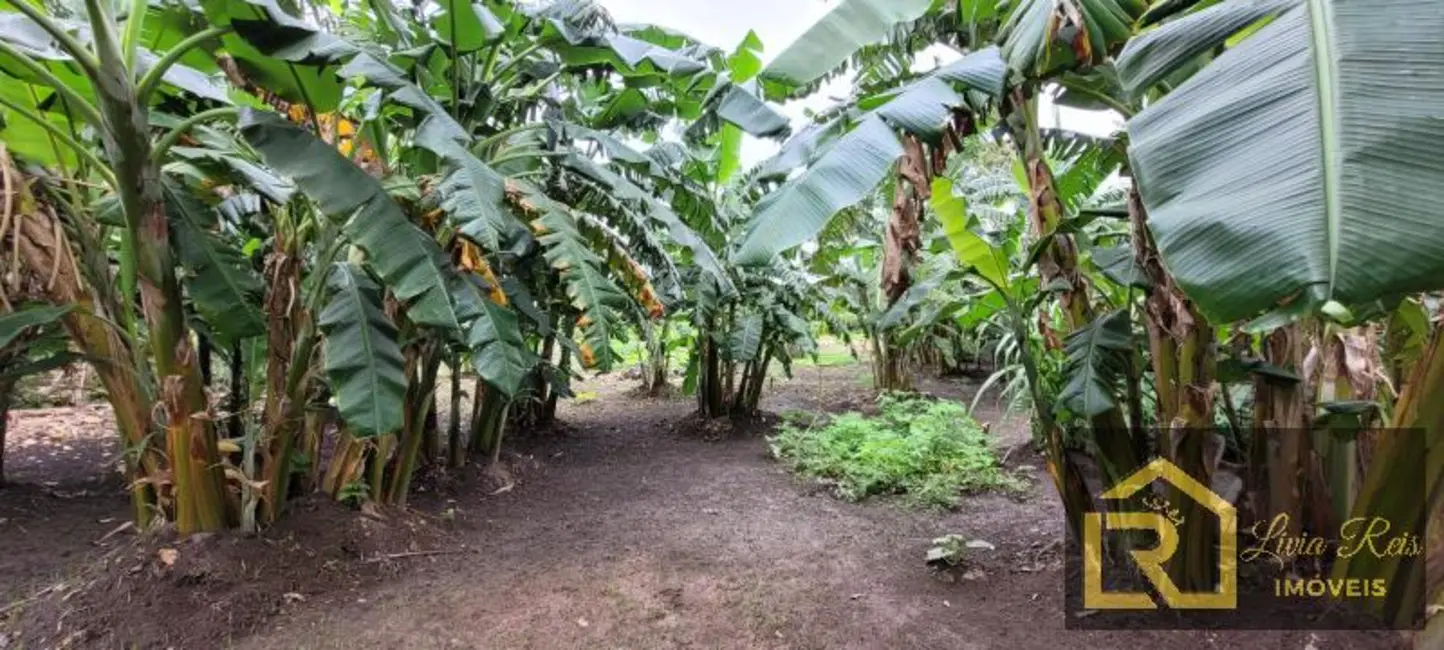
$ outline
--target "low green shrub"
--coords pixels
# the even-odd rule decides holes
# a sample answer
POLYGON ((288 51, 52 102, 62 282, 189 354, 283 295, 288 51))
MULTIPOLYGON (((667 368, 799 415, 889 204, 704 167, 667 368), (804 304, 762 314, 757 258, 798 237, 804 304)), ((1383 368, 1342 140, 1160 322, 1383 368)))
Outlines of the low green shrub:
POLYGON ((797 424, 801 418, 788 418, 769 441, 774 455, 800 474, 833 482, 839 497, 856 502, 873 495, 900 494, 915 504, 955 507, 962 493, 991 489, 1018 489, 1021 481, 1004 470, 989 446, 988 435, 961 404, 918 397, 880 397, 880 414, 873 418, 850 412, 807 426, 797 424))

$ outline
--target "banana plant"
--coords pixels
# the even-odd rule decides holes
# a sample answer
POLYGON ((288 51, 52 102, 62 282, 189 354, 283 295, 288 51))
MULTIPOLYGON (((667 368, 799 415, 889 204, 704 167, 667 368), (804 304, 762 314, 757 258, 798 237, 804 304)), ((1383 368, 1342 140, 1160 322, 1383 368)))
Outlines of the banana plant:
MULTIPOLYGON (((381 173, 421 190, 416 196, 397 194, 298 123, 252 111, 242 111, 241 133, 266 164, 291 180, 339 230, 336 245, 354 247, 365 261, 326 310, 333 315, 321 328, 328 350, 347 347, 332 338, 385 340, 413 331, 401 358, 367 368, 327 364, 351 440, 373 440, 387 453, 367 452, 382 462, 391 451, 399 454, 390 484, 373 480, 372 491, 401 502, 418 455, 429 445, 422 421, 442 347, 465 348, 486 387, 479 386, 473 440, 495 457, 500 448, 500 428, 513 402, 556 403, 548 391, 564 387, 567 370, 551 366, 552 346, 559 345, 588 366, 608 367, 615 360, 611 347, 635 301, 646 314, 661 310, 652 279, 676 275, 658 233, 689 246, 699 261, 714 257, 667 205, 653 196, 650 179, 625 176, 662 171, 659 164, 597 127, 616 124, 617 113, 588 113, 592 101, 620 106, 625 97, 590 97, 597 73, 665 80, 708 73, 683 53, 624 34, 586 2, 494 11, 478 5, 438 15, 429 32, 406 37, 413 46, 434 38, 437 48, 419 59, 409 50, 382 57, 283 16, 248 22, 236 34, 259 51, 299 66, 319 66, 371 93, 373 117, 356 115, 366 145, 388 152, 381 173), (362 279, 369 274, 405 308, 395 331, 357 331, 338 320, 343 297, 372 295, 362 279), (576 93, 575 108, 559 109, 547 93, 576 93), (611 164, 594 160, 583 146, 599 146, 618 159, 611 164), (556 334, 563 322, 580 331, 581 344, 556 334), (440 217, 439 225, 425 226, 422 214, 440 217), (359 384, 369 392, 351 395, 359 384)), ((663 93, 650 91, 639 99, 644 110, 662 110, 663 93)), ((354 299, 345 314, 353 321, 380 308, 360 309, 354 299)))
MULTIPOLYGON (((1427 34, 1432 25, 1411 2, 1385 2, 1362 12, 1335 2, 1225 2, 1179 15, 1132 41, 1119 58, 1120 78, 1135 95, 1163 95, 1129 122, 1131 162, 1159 252, 1181 288, 1214 320, 1266 317, 1259 327, 1361 309, 1379 298, 1437 289, 1441 258, 1431 246, 1434 190, 1399 193, 1387 188, 1410 186, 1433 188, 1440 164, 1426 153, 1444 141, 1444 128, 1428 118, 1440 90, 1426 75, 1398 74, 1398 70, 1430 70, 1444 51, 1427 34), (1269 220, 1228 205, 1215 210, 1210 198, 1222 187, 1248 199, 1236 205, 1273 205, 1269 220), (1375 82, 1384 83, 1398 100, 1382 105, 1367 101, 1375 82), (1267 250, 1273 271, 1261 275, 1257 256, 1267 250), (1276 128, 1283 113, 1289 113, 1288 128, 1276 128)), ((1420 522, 1440 505, 1432 482, 1425 482, 1425 507, 1385 489, 1403 468, 1410 442, 1397 435, 1384 440, 1353 511, 1420 522)), ((1409 586, 1390 601, 1388 611, 1407 618, 1424 602, 1422 571, 1402 565, 1366 566, 1364 560, 1336 564, 1340 574, 1382 576, 1409 586)), ((1426 445, 1438 438, 1439 427, 1414 407, 1413 394, 1393 408, 1393 424, 1422 426, 1426 445)), ((1304 329, 1294 324, 1270 334, 1272 341, 1301 362, 1304 329)), ((1418 390, 1429 384, 1431 357, 1426 352, 1415 369, 1418 390)))
MULTIPOLYGON (((693 230, 698 204, 666 147, 621 159, 603 148, 621 144, 613 130, 645 135, 667 119, 690 119, 703 113, 707 93, 722 84, 717 51, 657 29, 618 27, 593 3, 455 5, 436 15, 371 2, 376 22, 337 18, 314 6, 301 16, 269 0, 206 1, 195 7, 136 7, 118 22, 107 5, 86 6, 85 25, 20 2, 0 45, 17 81, 4 96, 4 140, 16 157, 48 167, 55 177, 30 201, 17 240, 30 268, 72 268, 59 251, 77 250, 85 277, 51 285, 54 303, 81 301, 65 323, 86 354, 108 359, 102 375, 136 465, 137 517, 158 510, 186 533, 274 519, 284 509, 300 467, 315 478, 332 396, 343 443, 325 474, 332 493, 366 478, 373 498, 402 503, 419 456, 435 456, 430 403, 441 357, 467 356, 482 381, 472 444, 496 456, 508 407, 521 399, 553 404, 570 371, 551 352, 605 367, 628 318, 660 316, 659 291, 674 291, 678 248, 730 286, 706 243, 693 230), (240 404, 231 409, 232 439, 221 441, 207 411, 192 329, 264 363, 266 405, 259 422, 247 423, 240 404), (113 278, 103 250, 113 231, 121 235, 121 269, 113 278), (152 402, 168 417, 164 431, 150 431, 152 402), (312 21, 356 28, 341 37, 312 21), (107 145, 102 158, 88 137, 107 145)), ((744 120, 729 108, 719 120, 744 120)))
POLYGON ((1129 123, 1131 161, 1159 248, 1182 288, 1195 298, 1202 312, 1219 321, 1235 320, 1282 308, 1301 313, 1316 311, 1329 301, 1358 306, 1377 296, 1437 289, 1441 258, 1430 223, 1435 196, 1428 191, 1399 193, 1387 188, 1425 184, 1441 171, 1430 151, 1444 139, 1444 129, 1427 118, 1440 90, 1426 76, 1385 71, 1425 69, 1442 48, 1424 35, 1432 25, 1416 16, 1413 2, 1388 2, 1359 13, 1328 2, 1225 2, 1172 20, 1133 41, 1120 57, 1119 74, 1125 85, 1140 96, 1171 77, 1174 88, 1129 123), (1380 79, 1402 100, 1382 107, 1367 101, 1364 86, 1380 79), (1215 189, 1225 187, 1253 198, 1218 210, 1204 207, 1215 189), (1278 204, 1268 220, 1234 205, 1278 204), (1284 273, 1263 273, 1259 256, 1265 251, 1284 273), (1200 68, 1199 59, 1221 46, 1224 52, 1200 68), (1272 128, 1283 114, 1291 115, 1289 130, 1272 128), (1219 119, 1229 119, 1230 129, 1215 129, 1219 119), (1378 148, 1387 155, 1363 155, 1378 148))
MULTIPOLYGON (((162 437, 169 464, 170 485, 159 491, 158 507, 173 515, 180 531, 217 530, 235 522, 236 510, 225 488, 214 428, 209 419, 192 417, 209 410, 185 317, 184 296, 172 243, 173 233, 160 166, 167 149, 189 126, 214 114, 203 109, 157 138, 150 131, 151 106, 172 95, 205 106, 230 102, 202 73, 181 64, 179 60, 227 30, 216 28, 180 34, 152 27, 153 37, 169 37, 174 45, 161 56, 141 46, 149 13, 146 3, 135 3, 123 24, 108 3, 86 3, 79 15, 49 13, 25 2, 12 2, 17 12, 6 17, 15 27, 0 44, 0 53, 11 62, 29 103, 12 95, 3 105, 19 124, 6 130, 42 130, 52 143, 51 156, 38 155, 68 180, 92 176, 101 180, 116 199, 122 243, 119 283, 121 320, 141 367, 153 369, 154 386, 110 391, 118 412, 136 412, 154 398, 164 415, 162 437), (41 94, 51 99, 70 128, 60 128, 54 116, 43 114, 41 94), (103 146, 101 155, 75 135, 83 124, 103 146), (139 292, 141 313, 135 314, 133 294, 139 292), (149 344, 143 357, 137 345, 149 344)), ((96 227, 84 210, 87 198, 73 181, 58 198, 86 231, 96 227)), ((128 447, 136 446, 140 456, 155 457, 147 448, 154 439, 148 425, 137 422, 123 427, 128 447)), ((163 479, 155 474, 132 476, 136 491, 148 490, 163 479)))
MULTIPOLYGON (((819 308, 827 303, 816 289, 819 280, 808 273, 799 259, 776 258, 763 268, 729 265, 729 284, 737 290, 728 294, 711 275, 698 274, 686 303, 691 314, 695 340, 685 374, 684 391, 697 395, 699 411, 704 417, 747 416, 756 412, 773 363, 778 363, 789 377, 793 358, 815 354, 817 348, 809 322, 827 318, 819 308)), ((736 194, 737 185, 727 189, 722 218, 731 221, 722 233, 725 251, 734 250, 745 224, 741 207, 746 200, 736 194)))

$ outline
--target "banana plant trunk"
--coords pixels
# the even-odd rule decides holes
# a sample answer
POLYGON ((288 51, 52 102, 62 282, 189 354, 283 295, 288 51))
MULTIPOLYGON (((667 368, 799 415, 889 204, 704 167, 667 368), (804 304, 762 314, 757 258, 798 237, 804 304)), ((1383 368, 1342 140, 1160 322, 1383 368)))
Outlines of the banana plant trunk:
MULTIPOLYGON (((545 421, 549 423, 555 422, 559 397, 558 391, 552 390, 548 392, 543 413, 545 421)), ((571 346, 563 346, 560 353, 557 368, 561 376, 570 378, 571 354, 571 346)), ((570 340, 574 332, 576 319, 571 317, 564 317, 564 325, 562 333, 563 338, 570 340)))
POLYGON ((875 388, 880 391, 912 391, 912 384, 906 355, 903 349, 891 343, 886 333, 880 333, 875 341, 874 376, 875 388))
POLYGON ((249 386, 246 378, 244 348, 240 340, 232 342, 229 359, 229 398, 227 410, 230 416, 227 421, 227 436, 231 438, 239 438, 244 435, 246 418, 249 402, 249 386))
POLYGON ((210 338, 203 334, 198 333, 196 337, 197 341, 198 359, 199 368, 201 375, 203 387, 208 390, 213 386, 213 367, 214 345, 210 338))
POLYGON ((170 504, 157 494, 153 482, 141 479, 163 477, 168 463, 152 440, 151 416, 154 399, 144 363, 110 324, 122 312, 107 288, 114 286, 107 258, 86 232, 75 232, 80 241, 71 242, 55 219, 55 209, 33 194, 25 183, 8 186, 15 174, 4 175, 6 194, 19 200, 19 205, 34 206, 32 211, 17 211, 12 215, 11 246, 18 249, 21 264, 30 269, 56 270, 46 288, 46 299, 55 304, 69 304, 78 307, 63 318, 64 327, 77 348, 89 358, 104 388, 124 444, 127 480, 130 485, 133 515, 138 527, 147 525, 156 507, 170 504), (92 274, 90 281, 74 272, 80 267, 92 274))
POLYGON ((477 434, 482 412, 484 395, 486 389, 483 380, 477 378, 473 384, 472 401, 468 423, 468 429, 470 433, 469 442, 462 436, 459 425, 454 436, 449 436, 448 447, 448 466, 456 470, 465 466, 468 455, 468 443, 474 448, 477 444, 477 434))
POLYGON ((549 412, 548 405, 552 402, 553 390, 551 384, 544 370, 550 363, 555 352, 556 342, 556 336, 554 332, 544 338, 541 344, 540 355, 543 362, 534 369, 534 399, 528 400, 527 409, 530 413, 529 419, 531 428, 537 428, 550 426, 554 419, 554 412, 549 412))
MULTIPOLYGON (((1079 271, 1077 246, 1071 234, 1058 231, 1064 212, 1058 197, 1054 176, 1045 156, 1044 144, 1037 118, 1037 100, 1029 89, 1019 87, 1010 97, 1010 117, 1028 185, 1028 215, 1030 231, 1035 239, 1051 238, 1038 260, 1041 287, 1056 288, 1066 332, 1047 332, 1048 324, 1040 311, 1040 324, 1046 341, 1061 341, 1070 333, 1088 326, 1095 316, 1089 297, 1087 281, 1079 271)), ((1122 409, 1114 408, 1090 420, 1090 428, 1101 455, 1097 460, 1107 485, 1111 485, 1130 475, 1141 464, 1122 409)), ((1064 495, 1065 504, 1086 503, 1086 498, 1064 495)), ((1061 441, 1049 440, 1048 448, 1062 450, 1061 441)), ((1075 490, 1080 483, 1063 481, 1062 485, 1075 490)), ((1054 427, 1049 436, 1061 434, 1061 428, 1054 427)), ((1063 458, 1049 459, 1063 467, 1063 458)))
MULTIPOLYGON (((1033 413, 1035 428, 1035 441, 1042 439, 1048 472, 1064 505, 1068 533, 1081 545, 1083 538, 1083 515, 1092 509, 1092 497, 1081 472, 1063 446, 1063 432, 1047 408, 1034 408, 1033 413)), ((1041 384, 1041 374, 1031 350, 1025 349, 1020 356, 1033 402, 1039 405, 1048 403, 1041 384)), ((1031 337, 1027 329, 1027 321, 1019 306, 1010 298, 1005 298, 1013 336, 1026 347, 1031 347, 1031 337)))
MULTIPOLYGON (((1381 518, 1403 532, 1414 531, 1424 537, 1424 523, 1439 520, 1444 509, 1444 401, 1438 398, 1444 394, 1444 328, 1435 325, 1429 344, 1397 400, 1389 432, 1379 438, 1350 516, 1368 519, 1381 518)), ((1334 564, 1334 576, 1385 580, 1389 587, 1386 598, 1370 601, 1376 612, 1399 625, 1411 623, 1429 605, 1444 605, 1444 580, 1434 568, 1444 561, 1444 544, 1436 527, 1425 539, 1425 548, 1419 555, 1357 553, 1334 564)), ((1439 615, 1435 613, 1426 634, 1439 637, 1439 615)))
MULTIPOLYGON (((755 413, 763 384, 766 378, 767 367, 771 360, 771 351, 764 342, 758 352, 758 356, 752 360, 743 364, 743 370, 734 394, 732 396, 732 413, 739 415, 748 415, 755 413)), ((764 326, 759 340, 767 341, 768 328, 764 326)))
MULTIPOLYGON (((1311 419, 1306 406, 1306 393, 1301 379, 1289 379, 1259 372, 1254 379, 1255 396, 1252 449, 1256 487, 1264 489, 1266 495, 1258 499, 1260 508, 1270 516, 1286 515, 1288 519, 1287 534, 1296 537, 1304 528, 1304 493, 1310 453, 1309 437, 1306 433, 1311 419)), ((1306 338, 1302 327, 1296 324, 1276 329, 1263 338, 1263 361, 1301 378, 1305 354, 1306 338)))
POLYGON ((760 399, 767 377, 768 370, 772 358, 770 349, 763 356, 757 366, 749 385, 745 387, 744 406, 747 413, 755 413, 760 403, 760 399))
MULTIPOLYGON (((1147 214, 1135 185, 1129 191, 1128 206, 1135 262, 1150 283, 1144 304, 1158 412, 1157 420, 1165 428, 1159 437, 1164 456, 1205 485, 1210 485, 1215 471, 1210 451, 1221 443, 1214 431, 1214 380, 1216 361, 1212 328, 1163 267, 1147 224, 1147 214)), ((1194 590, 1209 589, 1215 579, 1213 555, 1218 535, 1213 525, 1191 525, 1184 530, 1181 551, 1170 564, 1170 572, 1181 588, 1194 590)), ((1169 498, 1183 509, 1187 522, 1209 522, 1209 512, 1199 503, 1174 489, 1169 498)))
POLYGON ((333 498, 340 498, 344 489, 349 485, 362 479, 366 459, 367 445, 350 434, 343 422, 338 428, 335 445, 325 473, 321 480, 320 489, 333 498))
POLYGON ((660 395, 667 385, 668 359, 667 342, 669 321, 663 320, 659 328, 648 322, 645 327, 647 338, 647 357, 643 370, 643 380, 644 388, 649 395, 654 396, 660 395))
POLYGON ((302 261, 294 238, 277 231, 272 252, 266 262, 267 289, 266 296, 267 333, 266 396, 262 416, 263 471, 266 477, 263 502, 266 521, 279 519, 289 492, 290 462, 298 430, 304 422, 305 395, 304 386, 316 343, 314 324, 304 309, 301 294, 302 261))
POLYGON ((273 521, 278 518, 289 495, 289 487, 292 474, 291 460, 295 450, 297 437, 305 423, 310 362, 319 338, 309 324, 303 330, 301 338, 296 344, 283 388, 287 393, 284 399, 285 411, 282 415, 271 443, 271 454, 264 470, 268 479, 267 488, 268 518, 273 521))
POLYGON ((715 418, 727 415, 726 404, 727 388, 724 384, 722 362, 714 336, 715 320, 709 320, 708 325, 699 335, 701 366, 699 373, 699 405, 704 416, 710 418, 715 418))
POLYGON ((407 350, 406 375, 410 380, 405 394, 404 407, 404 427, 400 440, 400 452, 394 462, 391 479, 385 490, 385 502, 395 506, 404 506, 407 500, 412 479, 419 460, 424 438, 436 433, 428 428, 428 413, 433 402, 439 361, 438 345, 433 342, 429 342, 407 350))
POLYGON ((441 439, 439 425, 439 370, 441 365, 442 353, 438 350, 433 352, 432 356, 427 365, 427 372, 431 380, 430 396, 428 400, 423 428, 422 448, 420 460, 424 465, 431 465, 435 463, 440 453, 439 447, 441 439))
POLYGON ((174 483, 175 519, 178 533, 217 531, 234 524, 236 508, 227 494, 217 448, 217 441, 194 350, 184 316, 183 297, 170 247, 169 227, 163 203, 159 166, 151 161, 148 110, 137 98, 133 72, 128 69, 109 4, 96 0, 86 0, 99 66, 96 89, 106 134, 105 148, 116 177, 118 194, 133 255, 161 402, 167 415, 166 438, 174 483))
MULTIPOLYGON (((447 465, 453 467, 457 466, 456 450, 462 447, 461 411, 462 397, 461 356, 457 354, 451 358, 448 364, 450 376, 449 414, 447 436, 447 465)), ((461 461, 464 462, 464 454, 461 461)))
MULTIPOLYGON (((1383 376, 1382 363, 1376 360, 1378 341, 1373 326, 1347 328, 1327 324, 1316 345, 1317 376, 1312 385, 1316 392, 1316 404, 1351 401, 1374 402, 1376 395, 1376 377, 1383 376)), ((1321 471, 1318 476, 1321 481, 1318 497, 1328 499, 1329 507, 1316 508, 1314 530, 1337 530, 1340 523, 1346 521, 1358 494, 1361 475, 1360 459, 1361 451, 1370 446, 1363 441, 1374 439, 1367 431, 1372 427, 1372 412, 1359 415, 1354 424, 1319 429, 1313 432, 1313 443, 1318 452, 1321 471)))
POLYGON ((501 437, 510 403, 509 399, 501 392, 489 386, 479 386, 477 390, 482 391, 478 409, 472 424, 471 437, 471 450, 478 455, 492 455, 499 449, 501 437))

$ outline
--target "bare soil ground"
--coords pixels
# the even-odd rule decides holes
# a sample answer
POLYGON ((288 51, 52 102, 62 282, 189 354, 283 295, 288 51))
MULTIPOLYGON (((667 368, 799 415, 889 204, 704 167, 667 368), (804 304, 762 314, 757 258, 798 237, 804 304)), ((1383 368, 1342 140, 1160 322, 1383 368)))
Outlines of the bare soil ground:
MULTIPOLYGON (((0 491, 0 602, 15 602, 0 618, 0 648, 80 647, 399 648, 1138 648, 1269 648, 1315 650, 1391 647, 1398 636, 1313 632, 1081 632, 1064 630, 1061 505, 1035 468, 1023 420, 980 408, 1018 472, 1038 477, 1026 495, 978 494, 953 513, 918 511, 883 502, 857 505, 836 501, 822 487, 793 478, 767 455, 767 420, 720 428, 693 420, 691 400, 634 398, 630 382, 602 377, 577 388, 597 396, 563 407, 564 427, 520 437, 513 446, 511 479, 501 484, 474 476, 433 476, 409 513, 385 513, 380 519, 320 501, 302 502, 310 511, 257 538, 226 536, 191 542, 118 536, 91 546, 126 516, 126 502, 114 480, 99 480, 112 453, 101 440, 62 480, 32 468, 31 425, 23 425, 11 457, 17 480, 58 485, 0 491), (931 539, 951 532, 988 541, 997 548, 976 553, 971 580, 938 580, 922 562, 931 539), (71 496, 72 483, 95 486, 95 496, 71 496), (447 548, 448 555, 417 554, 447 548)), ((864 369, 799 367, 796 378, 770 387, 762 405, 769 410, 862 410, 872 405, 864 369)), ((969 382, 924 382, 922 390, 956 398, 971 397, 969 382)))
POLYGON ((32 587, 62 576, 67 569, 95 548, 91 543, 129 519, 128 501, 114 464, 120 458, 108 405, 94 405, 11 411, 6 472, 10 485, 0 489, 0 606, 24 595, 32 587))

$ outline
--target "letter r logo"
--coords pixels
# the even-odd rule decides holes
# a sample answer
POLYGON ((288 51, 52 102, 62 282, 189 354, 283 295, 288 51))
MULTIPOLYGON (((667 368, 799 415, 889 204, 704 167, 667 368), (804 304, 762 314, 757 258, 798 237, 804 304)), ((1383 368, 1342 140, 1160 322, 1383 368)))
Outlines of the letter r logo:
POLYGON ((1177 526, 1164 515, 1149 512, 1087 513, 1083 521, 1084 607, 1091 609, 1157 609, 1149 594, 1142 592, 1104 592, 1102 582, 1103 549, 1102 534, 1105 527, 1110 530, 1154 530, 1160 540, 1153 549, 1131 550, 1132 558, 1145 577, 1153 584, 1169 607, 1176 609, 1233 609, 1237 607, 1237 524, 1235 507, 1166 459, 1159 458, 1102 494, 1101 498, 1111 500, 1127 499, 1159 479, 1165 480, 1218 516, 1220 528, 1220 551, 1219 582, 1216 592, 1185 592, 1179 589, 1167 573, 1164 565, 1177 552, 1179 537, 1177 526))

